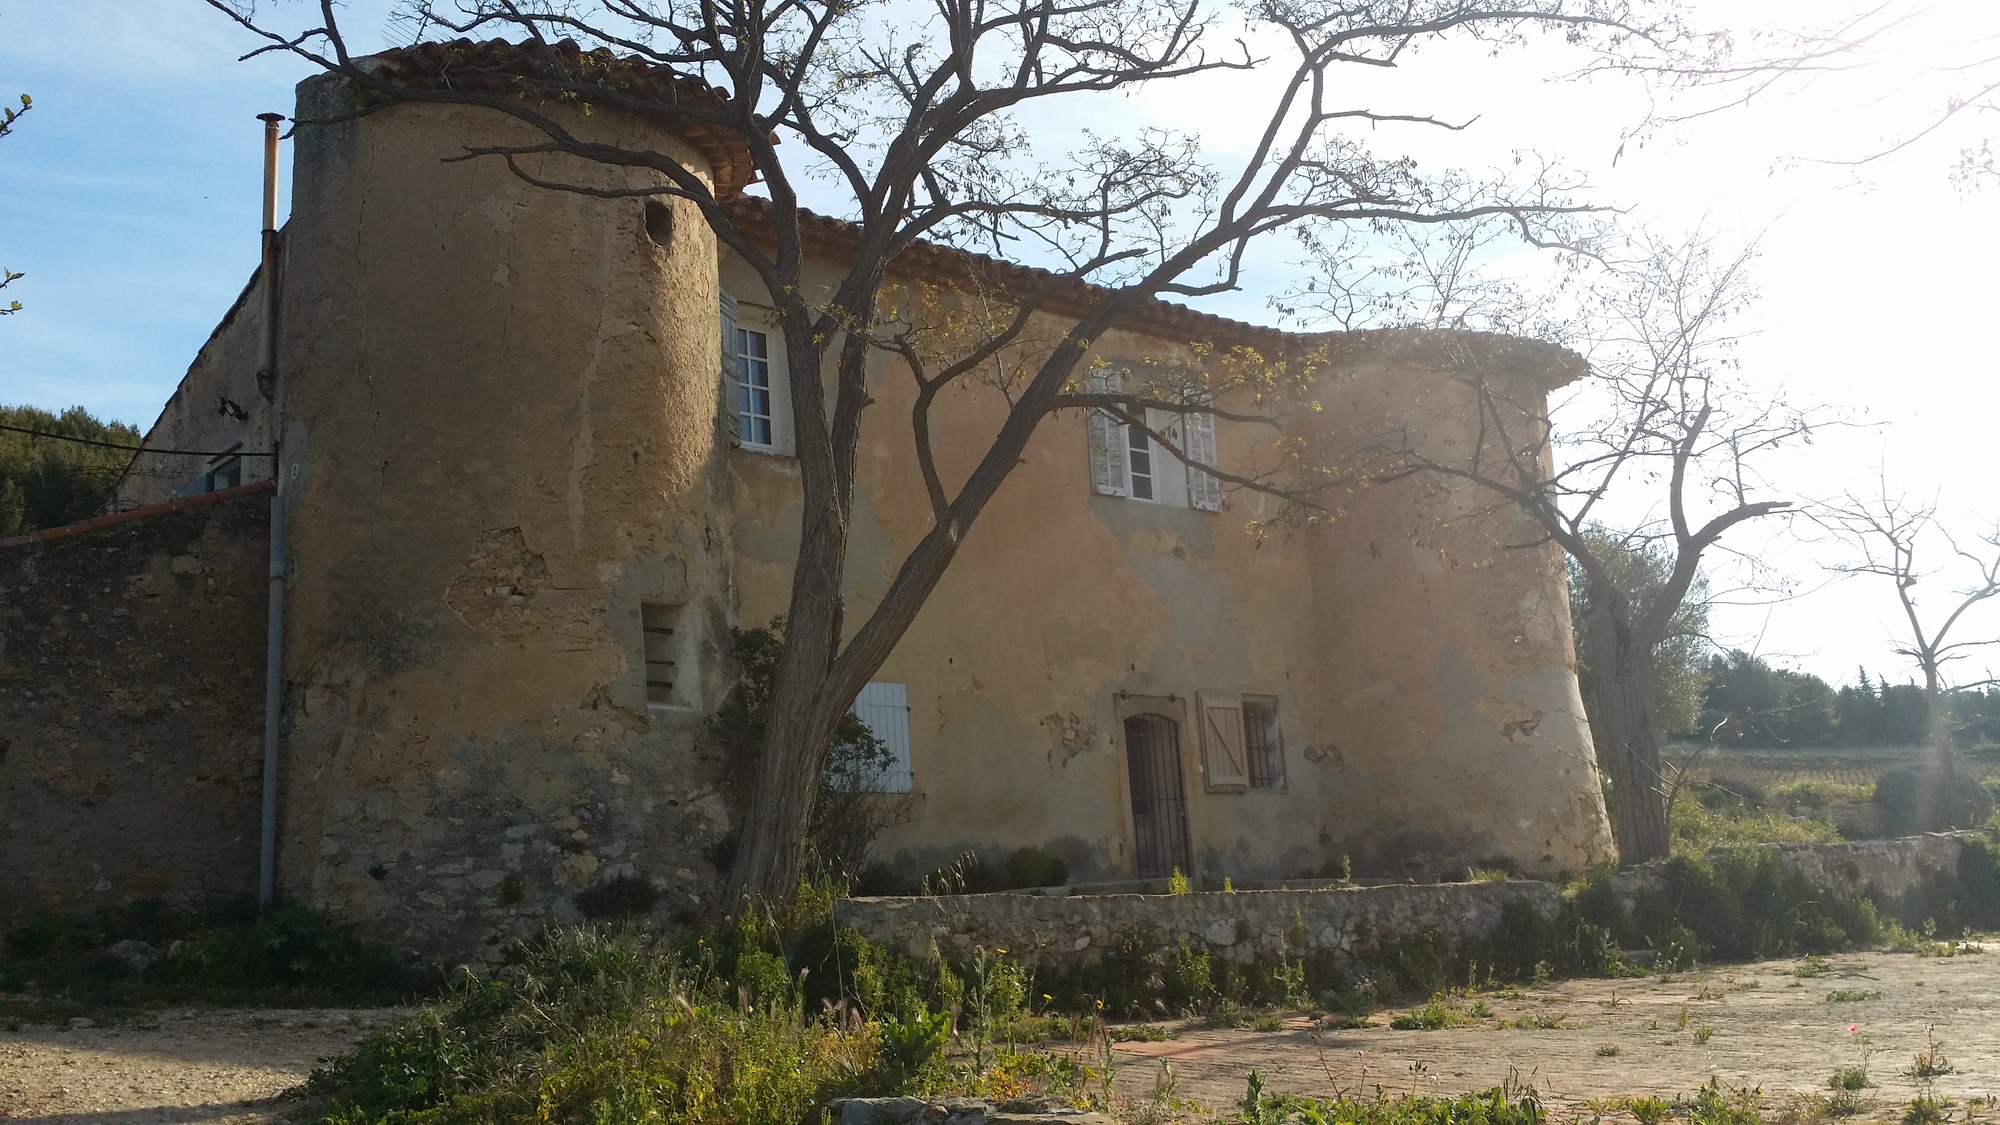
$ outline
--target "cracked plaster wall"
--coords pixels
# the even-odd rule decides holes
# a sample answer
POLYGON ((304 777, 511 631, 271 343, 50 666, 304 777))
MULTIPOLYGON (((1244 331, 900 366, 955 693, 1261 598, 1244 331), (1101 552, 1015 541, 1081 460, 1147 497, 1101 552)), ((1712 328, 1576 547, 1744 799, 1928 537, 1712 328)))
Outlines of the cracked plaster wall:
MULTIPOLYGON (((877 678, 908 686, 914 798, 908 820, 883 834, 881 852, 912 877, 974 849, 995 858, 1032 844, 1064 857, 1076 882, 1131 878, 1135 867, 1121 717, 1134 697, 1158 697, 1180 724, 1194 879, 1205 884, 1336 874, 1348 858, 1359 874, 1431 878, 1490 863, 1537 875, 1586 869, 1610 855, 1610 836, 1574 676, 1564 574, 1554 549, 1512 550, 1533 532, 1467 493, 1409 483, 1356 491, 1328 527, 1252 538, 1245 525, 1271 513, 1262 497, 1236 491, 1219 514, 1093 494, 1081 418, 1048 418, 877 678), (1275 790, 1209 792, 1192 719, 1197 692, 1219 689, 1278 698, 1286 784, 1275 790)), ((914 384, 898 364, 879 358, 870 380, 855 518, 856 565, 846 575, 847 620, 857 623, 876 606, 888 577, 931 525, 909 422, 914 384)), ((1330 375, 1313 427, 1337 447, 1392 425, 1417 427, 1441 452, 1466 439, 1450 382, 1396 350, 1393 339, 1330 375)), ((789 458, 734 451, 737 589, 741 621, 762 622, 784 611, 797 536, 798 482, 789 458)), ((992 387, 968 382, 939 396, 932 423, 946 487, 970 472, 1007 405, 992 387)), ((1113 329, 1093 343, 1092 359, 1131 364, 1172 351, 1163 341, 1113 329)), ((1257 455, 1252 427, 1218 424, 1221 464, 1241 466, 1257 455)), ((763 302, 753 274, 725 256, 722 283, 746 302, 763 302)), ((1538 410, 1544 393, 1530 378, 1519 387, 1538 410)), ((830 289, 833 271, 820 262, 817 281, 830 289)))
MULTIPOLYGON (((652 883, 664 914, 692 914, 715 894, 716 872, 700 857, 727 829, 718 762, 704 743, 704 715, 722 696, 720 651, 728 621, 728 504, 716 493, 718 346, 714 240, 696 213, 677 201, 666 246, 649 234, 642 199, 604 200, 534 188, 494 161, 444 162, 470 144, 529 140, 526 128, 472 108, 405 105, 354 120, 299 126, 281 316, 293 584, 288 625, 288 723, 281 875, 291 892, 365 922, 377 936, 422 949, 497 951, 550 922, 575 920, 575 892, 624 875, 652 883), (639 656, 642 602, 682 604, 680 628, 703 673, 675 707, 648 704, 639 656)), ((676 137, 613 112, 544 107, 580 131, 670 152, 698 169, 707 165, 676 137)), ((549 157, 534 172, 609 187, 641 187, 652 174, 565 163, 549 157)), ((300 85, 300 120, 333 118, 346 102, 337 82, 321 78, 300 85)))

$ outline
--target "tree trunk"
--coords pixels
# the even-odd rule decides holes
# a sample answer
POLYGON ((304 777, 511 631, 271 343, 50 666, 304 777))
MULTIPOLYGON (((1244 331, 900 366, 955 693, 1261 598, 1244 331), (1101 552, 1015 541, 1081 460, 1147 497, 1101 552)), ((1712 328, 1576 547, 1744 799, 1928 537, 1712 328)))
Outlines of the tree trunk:
POLYGON ((1593 707, 1592 736, 1600 766, 1610 781, 1611 811, 1621 866, 1629 866, 1668 856, 1671 842, 1652 709, 1653 672, 1650 646, 1636 645, 1628 629, 1620 627, 1610 612, 1599 609, 1587 617, 1585 649, 1593 707))
POLYGON ((1946 716, 1939 675, 1935 667, 1928 664, 1922 669, 1925 673, 1924 701, 1927 733, 1933 766, 1949 784, 1952 780, 1953 762, 1949 744, 1950 731, 1946 716))
POLYGON ((807 826, 831 742, 856 693, 845 693, 829 674, 840 645, 842 584, 852 504, 852 452, 826 430, 819 370, 820 352, 809 334, 787 318, 786 332, 803 500, 799 554, 794 570, 783 641, 748 810, 740 828, 737 853, 718 908, 725 914, 735 914, 745 903, 776 903, 791 899, 804 870, 807 826))

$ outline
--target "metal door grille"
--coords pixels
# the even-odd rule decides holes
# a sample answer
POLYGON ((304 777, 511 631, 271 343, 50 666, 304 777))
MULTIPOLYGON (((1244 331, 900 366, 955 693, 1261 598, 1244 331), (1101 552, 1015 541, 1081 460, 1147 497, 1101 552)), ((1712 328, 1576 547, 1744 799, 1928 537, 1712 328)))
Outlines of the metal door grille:
POLYGON ((1139 715, 1125 720, 1124 729, 1132 803, 1137 873, 1142 878, 1166 877, 1175 867, 1185 873, 1191 870, 1185 787, 1181 768, 1177 723, 1161 715, 1139 715))

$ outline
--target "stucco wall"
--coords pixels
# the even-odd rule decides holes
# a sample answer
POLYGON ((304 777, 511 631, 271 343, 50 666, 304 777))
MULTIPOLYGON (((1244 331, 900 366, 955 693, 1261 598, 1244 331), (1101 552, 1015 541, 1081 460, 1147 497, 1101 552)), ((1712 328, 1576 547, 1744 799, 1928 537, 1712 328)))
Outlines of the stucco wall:
MULTIPOLYGON (((716 873, 700 856, 726 829, 714 757, 700 748, 705 714, 724 688, 716 647, 729 619, 725 569, 716 560, 728 535, 728 504, 713 486, 719 371, 715 246, 707 227, 681 203, 665 246, 649 235, 642 199, 603 200, 531 187, 496 161, 444 162, 468 145, 529 140, 526 130, 476 108, 406 105, 357 119, 298 127, 280 342, 293 587, 288 626, 288 761, 280 872, 293 893, 367 922, 380 937, 428 948, 488 950, 574 913, 570 895, 596 882, 627 875, 655 886, 662 915, 694 911, 712 896, 716 873), (639 655, 642 601, 679 603, 703 673, 682 707, 648 705, 639 655)), ((546 107, 579 131, 667 151, 706 168, 678 139, 613 112, 546 107)), ((534 171, 607 186, 650 185, 649 174, 548 162, 534 171)), ((346 103, 338 83, 318 78, 300 86, 301 120, 332 118, 346 103)))
MULTIPOLYGON (((470 146, 534 141, 527 127, 480 108, 406 104, 356 118, 335 79, 301 85, 278 338, 286 457, 277 474, 291 524, 282 879, 287 892, 362 920, 381 938, 436 949, 487 949, 574 914, 576 892, 625 876, 653 886, 664 918, 710 903, 719 877, 703 854, 730 831, 725 774, 705 725, 730 686, 729 627, 767 622, 786 607, 801 512, 795 462, 728 446, 721 426, 718 285, 755 304, 759 287, 686 204, 670 201, 670 237, 638 201, 537 189, 492 160, 446 162, 470 146), (695 672, 673 706, 646 701, 641 604, 681 605, 680 644, 695 672)), ((1081 417, 1047 419, 878 679, 908 685, 915 789, 910 818, 884 835, 883 853, 914 875, 969 849, 1050 848, 1083 880, 1132 875, 1134 842, 1121 719, 1141 707, 1177 718, 1196 881, 1286 879, 1332 871, 1429 877, 1496 861, 1532 874, 1581 869, 1608 855, 1609 839, 1576 690, 1561 566, 1549 549, 1516 550, 1526 531, 1466 492, 1407 482, 1348 495, 1327 526, 1255 539, 1246 526, 1267 512, 1247 493, 1214 514, 1094 494, 1081 417), (1275 696, 1284 740, 1284 785, 1273 790, 1207 791, 1192 702, 1209 689, 1275 696)), ((862 437, 852 550, 842 589, 850 623, 871 611, 931 520, 908 427, 913 382, 879 357, 862 437)), ((1309 424, 1337 444, 1399 425, 1445 446, 1465 439, 1464 410, 1413 333, 1344 346, 1309 424)), ((217 396, 244 404, 253 449, 270 423, 253 383, 257 282, 216 331, 155 429, 156 440, 202 444, 217 396)), ((974 381, 947 391, 933 413, 947 485, 968 474, 1007 408, 996 388, 974 381)), ((580 132, 627 140, 706 166, 675 136, 614 112, 546 107, 580 132)), ((647 174, 535 157, 529 170, 560 180, 620 188, 652 186, 647 174)), ((1091 357, 1117 362, 1185 353, 1191 342, 1108 331, 1091 357)), ((1263 431, 1222 422, 1217 434, 1225 468, 1257 458, 1263 431)), ((1545 383, 1503 370, 1537 412, 1545 383)), ((809 285, 830 283, 839 264, 817 261, 809 285)))
MULTIPOLYGON (((1418 476, 1351 492, 1338 519, 1307 547, 1319 627, 1306 660, 1315 670, 1322 720, 1320 746, 1334 767, 1324 771, 1327 801, 1353 809, 1344 837, 1358 872, 1430 878, 1461 865, 1504 860, 1516 870, 1545 874, 1582 871, 1612 856, 1609 825, 1575 674, 1566 582, 1560 552, 1517 509, 1470 484, 1418 476)), ((1431 457, 1446 464, 1468 462, 1479 413, 1451 366, 1454 356, 1388 340, 1376 354, 1359 356, 1323 399, 1315 424, 1331 434, 1407 433, 1431 457)), ((1545 392, 1529 378, 1494 374, 1501 393, 1537 415, 1545 410, 1545 392)))
MULTIPOLYGON (((262 278, 254 274, 204 343, 142 442, 152 449, 220 453, 239 446, 250 453, 270 450, 270 406, 255 384, 262 315, 262 278)), ((176 453, 145 453, 135 456, 118 481, 110 508, 120 510, 159 503, 180 494, 191 482, 204 475, 215 458, 176 453)), ((270 479, 274 475, 270 457, 243 457, 240 484, 270 479)), ((258 235, 246 225, 243 242, 254 249, 258 235)))
POLYGON ((269 491, 248 490, 75 535, 0 550, 0 916, 116 906, 143 897, 195 898, 256 890, 269 491))
MULTIPOLYGON (((1238 491, 1215 513, 1094 494, 1082 417, 1049 417, 877 679, 908 685, 914 799, 910 819, 885 833, 881 851, 912 876, 974 849, 991 855, 1032 844, 1062 855, 1077 880, 1131 877, 1134 843, 1121 720, 1140 696, 1179 721, 1196 881, 1296 878, 1339 871, 1425 879, 1493 862, 1536 875, 1583 870, 1610 856, 1610 837, 1573 668, 1564 572, 1553 548, 1517 549, 1536 534, 1483 497, 1417 480, 1347 493, 1329 525, 1253 538, 1248 524, 1271 515, 1274 502, 1238 491), (1202 690, 1236 691, 1278 698, 1287 781, 1281 789, 1210 793, 1203 777, 1193 709, 1202 690)), ((871 376, 850 559, 842 590, 850 622, 873 610, 900 561, 931 525, 908 417, 916 388, 898 361, 878 360, 871 376)), ((1440 455, 1467 437, 1463 405, 1418 334, 1384 334, 1379 346, 1344 348, 1310 424, 1323 449, 1349 448, 1395 427, 1422 433, 1440 455)), ((736 584, 740 620, 758 624, 784 611, 801 504, 794 461, 779 455, 734 451, 736 584)), ((943 477, 951 483, 969 472, 1008 405, 992 387, 973 383, 942 394, 932 412, 943 477)), ((1216 426, 1222 467, 1271 462, 1262 428, 1225 422, 1216 426)), ((1095 342, 1090 359, 1119 364, 1173 352, 1175 343, 1113 330, 1095 342)), ((722 283, 748 303, 766 300, 748 268, 725 257, 722 283)), ((1496 372, 1531 409, 1542 409, 1545 383, 1509 369, 1496 372)))

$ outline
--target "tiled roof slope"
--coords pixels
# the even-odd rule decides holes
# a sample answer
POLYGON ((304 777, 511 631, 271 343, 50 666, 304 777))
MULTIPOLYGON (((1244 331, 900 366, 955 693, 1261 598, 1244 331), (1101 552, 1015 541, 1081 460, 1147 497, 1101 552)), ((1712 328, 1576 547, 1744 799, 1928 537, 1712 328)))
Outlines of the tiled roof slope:
MULTIPOLYGON (((1580 378, 1588 368, 1581 356, 1565 348, 1539 340, 1465 330, 1380 329, 1299 334, 1219 316, 1154 298, 1118 321, 1118 328, 1169 342, 1198 342, 1221 347, 1250 347, 1272 358, 1318 356, 1333 364, 1376 358, 1427 366, 1469 354, 1490 369, 1529 378, 1549 388, 1580 378)), ((1106 288, 1078 281, 1063 282, 1051 272, 929 242, 918 242, 903 252, 889 268, 893 275, 951 286, 986 286, 1017 298, 1058 285, 1040 306, 1055 316, 1080 317, 1112 293, 1106 288)), ((802 237, 807 254, 839 262, 849 259, 859 245, 860 226, 801 209, 802 237)), ((774 212, 769 200, 743 195, 730 203, 731 217, 755 239, 769 241, 774 212)))
POLYGON ((275 490, 275 483, 268 479, 217 491, 181 497, 167 501, 100 516, 63 526, 35 531, 16 536, 0 538, 0 549, 22 546, 62 539, 129 522, 232 498, 275 490))
MULTIPOLYGON (((752 234, 770 237, 772 213, 770 201, 740 193, 755 177, 748 150, 729 129, 679 119, 668 107, 684 105, 713 109, 728 105, 730 92, 635 55, 620 56, 605 48, 585 51, 571 39, 544 46, 464 39, 395 49, 373 56, 378 74, 414 88, 473 90, 553 101, 603 90, 607 104, 657 116, 698 147, 716 170, 718 196, 729 202, 733 219, 752 234)), ((1585 372, 1584 360, 1571 351, 1539 341, 1468 331, 1371 330, 1355 332, 1295 333, 1225 318, 1156 298, 1121 319, 1119 328, 1168 341, 1198 341, 1224 347, 1251 347, 1273 357, 1318 354, 1333 362, 1388 357, 1419 364, 1470 351, 1491 367, 1530 377, 1550 387, 1568 382, 1585 372)), ((1041 306, 1054 315, 1079 317, 1111 294, 1108 289, 1081 282, 1062 282, 1051 272, 929 242, 918 242, 900 254, 891 271, 901 276, 964 286, 989 286, 1016 297, 1056 286, 1041 306)), ((839 261, 850 257, 859 245, 859 227, 844 221, 802 210, 802 226, 808 254, 839 261)))

